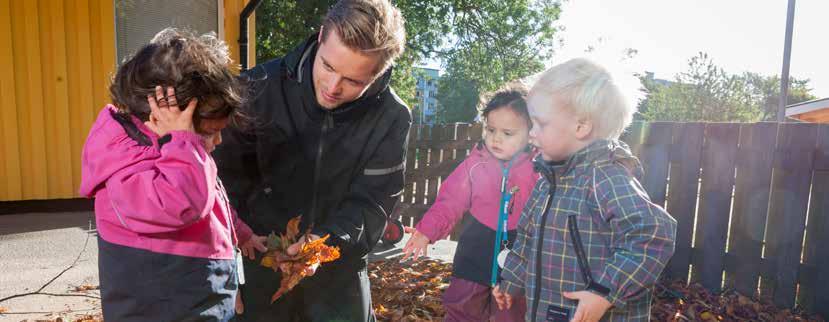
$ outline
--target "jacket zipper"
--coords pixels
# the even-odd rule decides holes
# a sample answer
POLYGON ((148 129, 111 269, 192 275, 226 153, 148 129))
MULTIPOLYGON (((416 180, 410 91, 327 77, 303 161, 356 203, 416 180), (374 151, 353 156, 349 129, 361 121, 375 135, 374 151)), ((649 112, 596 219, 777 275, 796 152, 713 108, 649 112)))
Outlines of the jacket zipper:
POLYGON ((316 158, 312 191, 312 198, 310 207, 308 227, 309 230, 313 228, 315 220, 317 208, 319 179, 322 165, 321 165, 326 134, 333 126, 333 119, 332 112, 328 111, 324 115, 323 123, 321 127, 316 158))
POLYGON ((550 189, 547 200, 543 209, 541 219, 538 225, 539 237, 536 243, 536 255, 535 286, 532 304, 532 317, 531 321, 536 321, 540 298, 542 277, 541 273, 542 267, 541 259, 542 255, 542 249, 544 238, 544 234, 545 230, 544 227, 550 206, 555 195, 556 187, 556 178, 555 173, 545 176, 550 185, 550 189))

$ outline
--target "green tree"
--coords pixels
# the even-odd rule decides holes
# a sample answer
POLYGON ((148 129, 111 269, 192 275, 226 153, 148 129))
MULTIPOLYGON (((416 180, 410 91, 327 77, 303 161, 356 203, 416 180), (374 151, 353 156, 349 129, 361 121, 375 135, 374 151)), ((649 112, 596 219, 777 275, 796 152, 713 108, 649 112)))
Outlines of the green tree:
POLYGON ((507 82, 520 79, 543 70, 543 62, 550 58, 557 29, 554 25, 560 14, 560 3, 556 1, 539 1, 518 0, 514 1, 466 1, 454 8, 449 15, 452 22, 453 43, 451 48, 438 54, 443 59, 446 70, 438 84, 438 100, 440 104, 438 119, 442 122, 469 122, 474 118, 481 93, 495 90, 507 82))
MULTIPOLYGON (((745 73, 738 75, 729 74, 719 67, 703 52, 690 59, 687 70, 676 75, 674 82, 664 85, 643 77, 643 84, 648 94, 646 98, 640 105, 640 112, 643 119, 653 121, 698 121, 721 122, 751 122, 763 120, 773 120, 776 114, 779 95, 780 79, 776 76, 765 76, 754 73, 745 73)), ((789 98, 789 104, 812 99, 808 85, 808 80, 791 79, 792 88, 789 98)))
MULTIPOLYGON (((765 76, 755 73, 747 72, 742 75, 748 84, 753 103, 759 110, 761 114, 760 120, 769 121, 776 121, 777 113, 779 107, 781 79, 778 75, 769 76, 765 76)), ((815 99, 817 98, 812 94, 808 79, 798 79, 790 76, 789 89, 787 100, 789 105, 815 99)))

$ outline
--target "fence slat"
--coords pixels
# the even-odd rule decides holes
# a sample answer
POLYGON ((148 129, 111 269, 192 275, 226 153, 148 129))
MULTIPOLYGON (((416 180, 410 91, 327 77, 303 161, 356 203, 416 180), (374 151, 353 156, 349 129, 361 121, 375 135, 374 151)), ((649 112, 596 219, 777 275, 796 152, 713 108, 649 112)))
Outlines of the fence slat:
POLYGON ((621 137, 621 140, 628 144, 632 152, 637 156, 641 155, 640 152, 640 146, 643 140, 648 123, 646 123, 639 121, 637 121, 632 123, 630 127, 625 131, 621 137))
POLYGON ((814 166, 815 170, 812 181, 812 192, 810 204, 809 217, 807 224, 806 238, 804 254, 804 265, 814 267, 815 272, 810 279, 804 279, 802 274, 800 280, 800 303, 807 311, 816 312, 824 316, 829 316, 829 288, 825 287, 829 284, 829 232, 829 170, 825 167, 829 150, 829 125, 820 125, 818 132, 818 141, 814 166))
POLYGON ((675 252, 668 266, 667 273, 669 277, 687 279, 692 251, 692 237, 697 198, 697 194, 701 164, 701 154, 705 126, 701 123, 681 123, 674 129, 672 150, 670 154, 671 158, 669 190, 667 204, 667 211, 678 221, 675 252))
MULTIPOLYGON (((416 160, 418 169, 421 175, 414 180, 413 180, 416 184, 414 195, 414 205, 422 205, 425 197, 426 181, 426 177, 422 175, 428 168, 429 149, 418 147, 416 155, 416 160)), ((430 126, 425 126, 421 128, 419 142, 431 142, 432 138, 433 128, 430 126)), ((420 217, 415 218, 415 223, 419 222, 420 217)))
POLYGON ((808 311, 815 312, 825 317, 829 316, 829 288, 825 287, 829 282, 829 247, 825 246, 829 244, 829 125, 820 125, 818 132, 818 141, 815 159, 809 215, 807 226, 804 256, 804 265, 815 268, 811 279, 800 278, 800 291, 801 305, 808 311))
POLYGON ((470 129, 469 136, 471 141, 476 142, 480 141, 482 137, 483 133, 483 128, 482 124, 478 123, 472 125, 470 129))
POLYGON ((422 126, 414 125, 410 129, 408 139, 406 170, 405 192, 404 192, 403 203, 412 203, 414 179, 412 178, 417 178, 419 170, 415 168, 417 150, 415 147, 419 139, 419 131, 422 126))
POLYGON ((665 206, 666 191, 670 157, 670 146, 672 143, 672 132, 675 123, 663 122, 656 122, 650 124, 646 135, 641 146, 639 155, 642 161, 644 170, 643 186, 648 193, 652 202, 661 206, 665 206))
POLYGON ((810 185, 817 135, 817 126, 813 124, 786 123, 781 124, 775 154, 770 210, 766 238, 767 246, 765 255, 774 261, 775 265, 773 301, 776 305, 789 308, 794 307, 798 269, 800 261, 810 185))
POLYGON ((713 291, 721 291, 722 276, 724 265, 724 255, 734 180, 736 154, 739 132, 739 124, 714 123, 706 125, 705 140, 703 144, 702 167, 702 176, 696 237, 696 245, 702 252, 701 257, 693 260, 695 275, 694 279, 701 281, 702 285, 713 291))
MULTIPOLYGON (((445 142, 454 142, 454 125, 443 125, 437 128, 437 133, 433 133, 432 144, 431 160, 429 169, 431 170, 442 167, 447 161, 447 157, 452 156, 447 154, 450 150, 443 148, 446 146, 445 142)), ((434 173, 426 177, 429 180, 426 198, 429 205, 433 204, 436 198, 440 177, 445 176, 444 172, 451 172, 455 167, 439 173, 434 173)))
POLYGON ((757 284, 760 273, 760 264, 770 191, 774 145, 778 129, 778 123, 757 123, 741 125, 740 144, 737 157, 737 169, 729 249, 729 253, 734 255, 734 267, 729 272, 728 280, 732 281, 736 290, 745 295, 750 296, 757 292, 757 284))
MULTIPOLYGON (((458 138, 457 142, 461 142, 465 144, 470 143, 469 136, 470 128, 470 124, 459 124, 457 127, 457 136, 458 138)), ((456 160, 463 160, 466 156, 466 148, 462 148, 456 147, 454 149, 453 158, 456 160)))

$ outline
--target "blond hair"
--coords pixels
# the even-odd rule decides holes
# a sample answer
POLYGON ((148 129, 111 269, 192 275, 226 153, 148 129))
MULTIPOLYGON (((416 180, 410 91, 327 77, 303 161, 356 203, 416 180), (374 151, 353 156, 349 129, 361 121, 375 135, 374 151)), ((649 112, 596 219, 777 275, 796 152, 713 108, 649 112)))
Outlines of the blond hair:
POLYGON ((370 55, 377 55, 381 58, 377 73, 382 73, 401 55, 405 46, 405 33, 404 20, 399 10, 387 0, 340 0, 328 12, 323 22, 323 32, 321 40, 325 41, 329 32, 335 30, 344 44, 349 48, 370 55))
POLYGON ((630 103, 609 72, 601 66, 587 59, 581 58, 576 58, 550 68, 541 75, 530 91, 530 96, 542 95, 550 99, 555 98, 578 116, 590 120, 593 124, 593 134, 594 138, 617 139, 631 123, 637 107, 630 103))

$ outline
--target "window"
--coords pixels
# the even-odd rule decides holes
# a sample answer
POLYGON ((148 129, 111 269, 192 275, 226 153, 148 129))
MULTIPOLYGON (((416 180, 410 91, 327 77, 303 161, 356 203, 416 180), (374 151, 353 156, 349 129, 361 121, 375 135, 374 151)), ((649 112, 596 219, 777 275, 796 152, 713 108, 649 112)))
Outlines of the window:
POLYGON ((166 27, 173 27, 187 29, 199 34, 214 32, 221 38, 222 34, 220 20, 221 0, 201 0, 179 1, 153 0, 133 0, 129 1, 115 1, 116 52, 119 63, 133 54, 143 45, 149 42, 154 35, 166 27))

